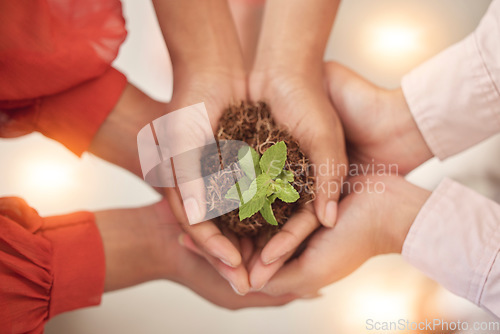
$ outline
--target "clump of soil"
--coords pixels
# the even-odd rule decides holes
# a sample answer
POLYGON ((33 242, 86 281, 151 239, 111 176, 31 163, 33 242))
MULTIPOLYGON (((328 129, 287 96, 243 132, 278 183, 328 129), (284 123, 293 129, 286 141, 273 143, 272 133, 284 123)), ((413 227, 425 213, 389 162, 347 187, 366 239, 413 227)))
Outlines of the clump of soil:
MULTIPOLYGON (((221 118, 215 138, 220 142, 220 155, 237 157, 237 147, 223 140, 233 140, 244 141, 261 155, 271 146, 280 141, 284 141, 287 147, 287 160, 284 168, 293 172, 295 176, 293 185, 300 195, 299 201, 292 203, 285 203, 277 198, 272 207, 279 226, 270 225, 259 213, 240 221, 237 209, 213 219, 221 229, 228 228, 239 236, 253 236, 266 234, 271 235, 278 231, 281 227, 299 207, 314 199, 314 178, 309 171, 309 160, 300 148, 298 142, 292 137, 287 129, 277 125, 271 115, 269 107, 263 102, 254 103, 242 102, 227 108, 221 118)), ((209 179, 205 180, 207 205, 209 210, 218 210, 224 201, 224 196, 232 185, 227 176, 228 171, 220 171, 220 161, 214 161, 218 155, 207 151, 217 149, 213 146, 202 154, 209 159, 202 162, 202 171, 204 175, 212 174, 209 179)), ((238 169, 231 171, 239 178, 243 176, 243 171, 238 169)), ((222 158, 223 163, 230 163, 235 161, 226 161, 222 158)))

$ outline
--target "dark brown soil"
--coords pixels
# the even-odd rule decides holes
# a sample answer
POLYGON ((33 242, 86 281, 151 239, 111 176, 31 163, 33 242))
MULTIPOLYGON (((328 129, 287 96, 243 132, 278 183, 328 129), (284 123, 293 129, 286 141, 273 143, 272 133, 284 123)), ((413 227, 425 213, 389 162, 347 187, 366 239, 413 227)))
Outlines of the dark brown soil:
MULTIPOLYGON (((239 236, 253 236, 265 234, 273 235, 300 206, 314 199, 314 178, 308 170, 309 160, 301 150, 296 140, 290 135, 288 130, 282 127, 278 127, 272 118, 268 107, 264 102, 255 103, 243 102, 237 105, 230 106, 224 113, 220 121, 216 137, 220 142, 220 152, 223 156, 227 156, 227 152, 237 149, 230 144, 224 144, 224 140, 235 140, 244 141, 261 155, 271 146, 280 141, 284 141, 288 151, 285 169, 294 172, 295 178, 293 185, 300 195, 300 199, 294 203, 285 203, 278 199, 273 204, 273 210, 279 225, 276 227, 271 225, 258 213, 240 222, 237 209, 213 219, 221 229, 229 228, 239 236)), ((203 156, 212 158, 203 161, 202 170, 204 175, 216 173, 205 181, 207 190, 207 205, 209 209, 217 208, 220 204, 221 195, 226 194, 231 185, 227 177, 220 177, 224 172, 215 173, 220 169, 220 161, 216 160, 217 155, 207 149, 203 156)), ((236 169, 235 174, 242 176, 242 171, 236 169)), ((209 150, 216 150, 215 145, 209 150)), ((231 162, 222 160, 223 164, 231 162)), ((231 156, 238 156, 232 152, 231 156)))

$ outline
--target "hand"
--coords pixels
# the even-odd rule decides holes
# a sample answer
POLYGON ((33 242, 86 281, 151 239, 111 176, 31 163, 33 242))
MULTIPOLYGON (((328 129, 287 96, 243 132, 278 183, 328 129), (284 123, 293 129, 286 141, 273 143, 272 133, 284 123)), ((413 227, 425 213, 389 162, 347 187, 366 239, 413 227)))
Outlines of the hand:
POLYGON ((415 122, 407 104, 401 88, 391 91, 377 87, 346 68, 334 62, 327 62, 325 66, 325 71, 330 97, 343 123, 347 141, 348 151, 351 162, 377 165, 381 164, 388 168, 390 164, 397 165, 400 174, 406 174, 433 156, 415 122))
POLYGON ((399 176, 379 176, 371 175, 367 177, 357 177, 350 179, 348 184, 351 190, 356 189, 339 202, 339 214, 336 226, 332 229, 322 228, 314 234, 307 246, 306 250, 297 258, 284 265, 280 270, 261 291, 275 296, 293 293, 299 296, 314 294, 321 288, 346 276, 355 270, 371 257, 381 254, 394 253, 400 253, 407 234, 419 211, 430 195, 429 192, 411 184, 399 176))
POLYGON ((314 70, 296 73, 291 71, 283 74, 273 72, 267 73, 253 73, 250 78, 250 95, 253 100, 263 100, 269 103, 273 116, 278 123, 288 127, 314 165, 319 166, 325 163, 331 171, 324 173, 321 168, 317 168, 316 187, 316 197, 313 210, 312 206, 305 208, 285 224, 282 231, 278 234, 265 246, 259 259, 253 261, 250 276, 251 285, 255 289, 260 289, 266 282, 293 253, 296 247, 319 226, 319 222, 328 227, 332 227, 336 220, 337 206, 342 180, 348 168, 346 160, 342 126, 324 90, 320 74, 314 76, 314 70), (340 173, 335 169, 331 172, 332 166, 339 166, 340 173))
MULTIPOLYGON (((222 111, 231 103, 246 99, 246 73, 243 58, 227 0, 200 1, 196 0, 177 1, 173 0, 154 0, 156 13, 172 62, 174 77, 174 91, 172 100, 167 109, 171 111, 201 102, 205 103, 213 130, 215 130, 222 111)), ((199 179, 192 182, 182 184, 176 192, 170 189, 165 192, 176 216, 210 263, 225 277, 232 283, 238 293, 245 294, 249 289, 248 275, 243 265, 237 241, 234 246, 211 221, 191 226, 189 222, 201 222, 205 216, 205 195, 203 181, 199 179), (183 206, 180 202, 180 192, 184 201, 183 206)), ((177 142, 199 147, 203 145, 203 140, 213 135, 203 127, 202 133, 206 136, 199 136, 200 125, 195 118, 187 122, 167 131, 168 135, 177 142)), ((184 175, 192 179, 197 172, 197 164, 185 164, 186 169, 174 167, 177 180, 184 175)))
MULTIPOLYGON (((185 88, 178 88, 173 101, 169 104, 159 102, 152 99, 130 84, 125 89, 117 104, 100 128, 92 141, 89 151, 106 160, 130 171, 142 178, 142 174, 137 153, 137 135, 141 128, 153 120, 176 108, 173 104, 182 105, 183 101, 189 105, 200 101, 206 101, 207 109, 214 111, 213 117, 218 119, 217 113, 222 112, 226 102, 231 100, 235 94, 230 86, 228 77, 221 74, 198 73, 199 79, 188 76, 183 76, 185 88), (220 87, 221 98, 214 97, 214 87, 220 87)), ((211 261, 218 269, 222 273, 231 280, 233 285, 243 292, 248 291, 248 274, 241 264, 240 252, 219 230, 213 223, 207 222, 193 226, 189 226, 180 198, 174 189, 165 188, 157 188, 159 192, 163 193, 168 189, 167 196, 177 218, 183 220, 183 226, 192 233, 194 239, 204 249, 211 261), (215 258, 223 258, 226 263, 230 263, 235 269, 225 265, 215 258)), ((186 130, 181 134, 185 136, 190 132, 186 130)))
POLYGON ((97 225, 100 231, 104 246, 106 261, 106 271, 105 290, 110 291, 157 279, 168 279, 184 285, 206 299, 217 305, 231 309, 260 306, 276 306, 285 304, 296 298, 292 295, 273 297, 260 293, 251 293, 244 297, 236 295, 226 281, 205 260, 186 249, 179 244, 179 237, 182 233, 180 226, 173 215, 167 202, 165 200, 151 206, 133 209, 108 210, 95 213, 97 225))
POLYGON ((278 124, 286 126, 316 167, 323 165, 330 167, 326 172, 322 169, 316 168, 316 198, 313 204, 301 210, 285 224, 281 232, 274 236, 262 250, 258 249, 251 263, 250 281, 253 289, 260 289, 265 283, 294 252, 304 239, 321 224, 332 227, 335 223, 337 214, 337 203, 343 178, 348 169, 345 151, 343 130, 339 121, 324 89, 322 62, 323 55, 339 3, 339 0, 319 0, 312 2, 280 0, 273 0, 266 3, 265 13, 255 62, 249 77, 249 96, 254 101, 263 100, 269 104, 274 118, 278 124))
MULTIPOLYGON (((203 180, 199 179, 198 183, 189 182, 188 186, 181 185, 182 199, 184 199, 184 207, 181 202, 181 197, 177 189, 165 188, 165 194, 177 217, 185 230, 202 251, 207 259, 225 278, 229 280, 237 293, 246 294, 249 290, 248 274, 242 261, 239 242, 236 238, 228 238, 210 221, 206 221, 199 224, 191 225, 190 222, 202 221, 206 213, 205 204, 205 194, 203 180)), ((169 111, 175 110, 182 106, 186 106, 201 102, 205 103, 212 127, 207 135, 212 136, 222 113, 230 102, 245 99, 246 86, 245 77, 241 75, 234 78, 230 73, 216 72, 214 73, 199 73, 182 75, 177 85, 174 89, 174 95, 172 101, 168 106, 169 111)), ((193 122, 182 122, 169 134, 176 137, 175 142, 187 142, 200 141, 195 146, 202 147, 204 138, 199 136, 200 131, 198 127, 193 126, 193 122)), ((177 181, 183 169, 176 168, 177 181)), ((192 168, 188 174, 192 177, 192 168)))

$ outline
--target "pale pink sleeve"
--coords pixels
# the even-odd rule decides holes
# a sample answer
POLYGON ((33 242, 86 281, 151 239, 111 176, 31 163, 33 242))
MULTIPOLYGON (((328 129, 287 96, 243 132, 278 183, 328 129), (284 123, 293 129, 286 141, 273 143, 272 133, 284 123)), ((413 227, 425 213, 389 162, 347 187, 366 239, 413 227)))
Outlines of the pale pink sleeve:
POLYGON ((475 32, 462 41, 446 50, 414 70, 404 77, 402 81, 403 91, 412 113, 429 147, 436 157, 442 160, 475 145, 500 131, 500 0, 495 0, 475 32))
POLYGON ((500 205, 449 179, 445 179, 432 194, 421 210, 414 222, 403 245, 403 256, 407 261, 454 293, 467 299, 479 306, 500 317, 500 205))

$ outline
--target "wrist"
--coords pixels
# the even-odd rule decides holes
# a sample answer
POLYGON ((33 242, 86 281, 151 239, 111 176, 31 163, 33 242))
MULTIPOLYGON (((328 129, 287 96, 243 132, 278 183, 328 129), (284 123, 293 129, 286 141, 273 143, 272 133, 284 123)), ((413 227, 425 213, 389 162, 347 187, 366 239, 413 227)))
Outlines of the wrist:
MULTIPOLYGON (((173 65, 174 85, 178 80, 185 81, 183 80, 189 81, 202 80, 203 82, 215 80, 216 79, 230 81, 235 81, 246 80, 247 74, 242 61, 231 62, 219 58, 219 59, 212 61, 208 59, 204 59, 203 61, 195 62, 179 62, 173 65)), ((231 58, 241 58, 241 55, 236 55, 231 58)))
POLYGON ((323 86, 322 71, 320 66, 311 65, 301 66, 290 66, 282 64, 277 66, 272 66, 258 69, 254 68, 250 73, 248 77, 248 86, 250 98, 254 100, 264 99, 278 96, 282 96, 299 90, 310 89, 323 92, 323 86))
POLYGON ((147 222, 150 238, 149 247, 154 260, 153 262, 156 269, 157 274, 160 278, 177 281, 179 276, 179 267, 183 264, 179 262, 179 250, 180 246, 178 240, 179 236, 182 232, 180 224, 173 213, 169 203, 165 198, 160 201, 145 209, 150 210, 151 219, 147 222))
POLYGON ((401 141, 404 152, 401 152, 401 158, 405 160, 410 169, 402 172, 406 173, 419 166, 426 161, 432 158, 433 154, 427 144, 411 112, 408 104, 401 88, 388 92, 389 106, 392 111, 392 115, 395 120, 397 130, 395 132, 394 137, 400 139, 401 141))
POLYGON ((247 79, 245 71, 232 72, 221 69, 211 69, 205 69, 202 71, 194 72, 184 69, 179 69, 174 72, 174 90, 171 102, 168 105, 168 110, 173 111, 201 102, 205 103, 210 122, 214 128, 217 124, 224 110, 232 103, 236 103, 247 99, 247 79))
POLYGON ((425 203, 430 196, 431 192, 414 185, 402 178, 398 178, 397 182, 390 185, 386 183, 385 193, 384 196, 389 196, 391 205, 387 207, 378 227, 379 231, 376 244, 376 253, 380 254, 401 253, 405 241, 409 231, 418 214, 425 203))
POLYGON ((142 174, 137 152, 137 135, 140 129, 149 122, 165 113, 165 104, 155 101, 132 85, 128 84, 113 110, 101 126, 92 141, 88 151, 103 159, 128 170, 141 178, 142 174))
POLYGON ((105 252, 106 272, 105 287, 105 291, 109 291, 123 288, 142 283, 148 281, 163 278, 162 267, 158 265, 158 254, 154 246, 154 241, 156 237, 150 223, 155 218, 150 206, 143 208, 110 210, 95 212, 96 224, 99 229, 105 252))

